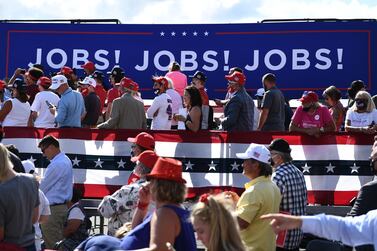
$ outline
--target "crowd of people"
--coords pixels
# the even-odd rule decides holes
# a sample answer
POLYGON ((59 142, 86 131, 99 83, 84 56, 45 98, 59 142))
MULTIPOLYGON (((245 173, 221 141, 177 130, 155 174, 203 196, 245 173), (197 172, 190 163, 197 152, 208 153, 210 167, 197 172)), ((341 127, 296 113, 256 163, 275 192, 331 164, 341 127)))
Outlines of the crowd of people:
POLYGON ((86 74, 82 81, 76 74, 76 69, 65 66, 51 76, 45 76, 42 65, 36 65, 26 70, 18 68, 9 80, 0 82, 0 121, 3 126, 31 126, 43 128, 57 127, 62 128, 73 127, 117 129, 141 129, 164 130, 184 129, 196 132, 200 130, 215 129, 233 132, 264 131, 295 131, 318 137, 322 132, 346 131, 373 134, 377 129, 377 95, 372 97, 366 90, 365 84, 360 80, 353 81, 348 91, 348 103, 346 107, 341 104, 342 93, 333 85, 323 91, 321 99, 314 91, 305 91, 300 99, 301 105, 293 110, 277 84, 277 77, 271 73, 265 74, 261 80, 263 87, 258 89, 254 97, 246 90, 247 80, 242 68, 236 67, 230 69, 224 80, 227 81, 227 91, 225 99, 213 99, 217 106, 224 107, 223 114, 214 117, 214 107, 210 103, 206 88, 207 77, 204 72, 197 71, 189 82, 187 76, 182 72, 178 63, 172 62, 165 76, 153 76, 151 81, 153 90, 156 95, 146 112, 139 86, 135 81, 125 75, 124 69, 116 65, 108 74, 111 86, 105 86, 105 74, 96 70, 93 62, 89 61, 81 66, 86 74))
MULTIPOLYGON (((245 152, 235 154, 242 161, 243 175, 249 180, 242 195, 228 190, 217 194, 202 194, 190 211, 183 206, 187 191, 186 182, 182 176, 182 163, 176 159, 159 157, 155 151, 155 141, 152 135, 142 132, 134 138, 127 138, 131 145, 131 160, 136 165, 127 183, 114 193, 104 197, 98 208, 103 217, 109 218, 107 235, 89 237, 90 223, 80 202, 82 192, 74 188, 72 162, 60 148, 59 140, 49 134, 37 144, 42 153, 50 162, 43 177, 39 177, 32 162, 24 161, 21 168, 16 156, 10 152, 6 146, 0 145, 0 250, 40 250, 44 248, 60 250, 196 250, 195 233, 209 251, 278 250, 299 250, 304 230, 352 245, 363 244, 376 244, 372 235, 354 227, 355 223, 367 228, 376 221, 375 213, 370 211, 377 208, 376 203, 371 202, 372 195, 366 195, 376 183, 369 183, 362 188, 350 215, 369 214, 350 220, 322 217, 306 218, 307 191, 304 175, 293 163, 290 144, 283 139, 275 139, 267 146, 251 143, 245 152), (345 237, 324 231, 334 221, 338 228, 349 228, 360 236, 360 241, 353 241, 349 234, 345 237), (277 237, 275 232, 282 231, 283 238, 277 237)), ((0 119, 2 126, 31 126, 45 128, 85 128, 175 130, 184 129, 196 132, 200 130, 219 129, 231 132, 264 131, 295 131, 317 137, 324 132, 346 131, 373 134, 377 131, 377 113, 374 102, 362 81, 353 81, 348 91, 349 99, 348 110, 340 103, 341 93, 334 85, 323 91, 323 98, 329 107, 320 104, 318 95, 311 91, 305 92, 300 99, 301 105, 293 113, 282 92, 278 89, 276 75, 268 73, 262 77, 263 87, 256 92, 256 104, 245 88, 247 80, 241 68, 236 67, 231 69, 224 79, 228 82, 228 91, 224 100, 215 100, 216 105, 224 107, 224 114, 216 119, 205 88, 207 77, 203 72, 196 72, 189 84, 178 63, 173 61, 166 76, 153 76, 151 80, 156 97, 146 112, 138 83, 127 77, 121 67, 115 67, 109 72, 111 87, 107 92, 104 87, 104 73, 96 71, 94 63, 90 61, 81 66, 87 75, 83 80, 79 80, 74 70, 66 66, 53 76, 45 76, 42 66, 37 65, 25 71, 19 67, 8 82, 0 81, 0 96, 1 100, 0 119), (152 121, 148 126, 147 119, 152 121)), ((373 171, 377 170, 377 144, 374 144, 371 156, 373 171)))
MULTIPOLYGON (((91 224, 80 202, 82 195, 81 191, 73 187, 72 161, 60 150, 59 140, 50 135, 44 137, 37 145, 50 163, 43 178, 39 177, 32 162, 27 160, 22 162, 25 174, 16 172, 10 153, 6 146, 0 145, 0 250, 41 250, 45 248, 57 250, 183 250, 197 250, 195 236, 209 251, 258 250, 299 250, 304 231, 355 246, 365 244, 376 245, 374 235, 377 205, 373 193, 377 188, 375 180, 363 186, 350 213, 351 216, 360 216, 353 219, 346 219, 323 216, 305 217, 307 204, 307 190, 303 173, 293 164, 291 154, 292 150, 288 142, 281 138, 275 139, 267 146, 251 143, 245 152, 235 154, 242 161, 243 175, 250 180, 245 186, 245 191, 240 195, 232 191, 222 191, 210 194, 202 194, 194 205, 189 209, 183 206, 187 191, 186 182, 182 176, 182 163, 176 159, 159 157, 155 152, 155 139, 149 134, 143 131, 134 138, 127 138, 131 144, 132 160, 135 164, 134 171, 128 182, 113 194, 104 197, 98 208, 99 213, 109 219, 107 235, 89 236, 91 224), (283 230, 282 237, 275 235, 283 230)), ((371 164, 375 174, 377 172, 377 136, 371 155, 371 164)))

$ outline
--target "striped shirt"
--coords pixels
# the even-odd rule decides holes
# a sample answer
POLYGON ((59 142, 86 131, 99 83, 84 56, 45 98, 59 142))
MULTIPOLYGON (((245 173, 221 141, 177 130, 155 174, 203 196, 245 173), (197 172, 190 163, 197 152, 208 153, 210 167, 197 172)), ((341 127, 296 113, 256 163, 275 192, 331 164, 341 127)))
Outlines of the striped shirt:
MULTIPOLYGON (((307 195, 307 190, 304 176, 302 172, 294 165, 290 162, 286 162, 277 167, 275 171, 272 176, 272 181, 279 187, 282 197, 280 207, 280 211, 288 212, 292 215, 306 215, 307 195)), ((298 248, 302 239, 303 235, 302 231, 298 229, 287 231, 287 234, 284 246, 285 249, 294 249, 298 248)))

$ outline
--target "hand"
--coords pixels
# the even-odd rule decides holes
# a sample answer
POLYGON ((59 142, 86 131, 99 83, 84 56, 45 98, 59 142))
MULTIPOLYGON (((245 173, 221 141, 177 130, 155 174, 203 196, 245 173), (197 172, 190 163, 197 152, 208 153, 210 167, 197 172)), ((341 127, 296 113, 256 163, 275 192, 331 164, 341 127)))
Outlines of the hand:
POLYGON ((18 76, 22 74, 26 74, 24 73, 26 72, 25 69, 19 68, 17 68, 14 73, 15 76, 18 76))
POLYGON ((311 136, 319 137, 320 133, 320 128, 314 127, 312 128, 308 128, 306 129, 306 133, 311 136))
POLYGON ((214 99, 214 103, 215 102, 217 106, 222 106, 223 104, 221 100, 219 99, 214 99))
POLYGON ((149 204, 151 199, 150 188, 150 184, 148 181, 147 183, 142 185, 139 191, 139 202, 143 204, 149 204))
POLYGON ((55 115, 56 111, 56 107, 54 106, 50 108, 49 109, 50 113, 53 115, 55 115))
POLYGON ((221 119, 217 117, 215 117, 214 120, 216 124, 216 125, 220 125, 221 123, 221 119))
POLYGON ((174 120, 177 121, 182 121, 182 122, 186 120, 186 118, 182 115, 178 114, 174 114, 173 117, 174 120))
POLYGON ((284 230, 298 229, 301 228, 302 224, 302 218, 298 216, 287 215, 283 214, 266 214, 268 215, 263 215, 262 214, 261 219, 271 220, 270 224, 276 234, 284 230))
POLYGON ((363 128, 363 133, 369 134, 373 134, 377 131, 373 128, 375 127, 368 127, 364 129, 363 128))

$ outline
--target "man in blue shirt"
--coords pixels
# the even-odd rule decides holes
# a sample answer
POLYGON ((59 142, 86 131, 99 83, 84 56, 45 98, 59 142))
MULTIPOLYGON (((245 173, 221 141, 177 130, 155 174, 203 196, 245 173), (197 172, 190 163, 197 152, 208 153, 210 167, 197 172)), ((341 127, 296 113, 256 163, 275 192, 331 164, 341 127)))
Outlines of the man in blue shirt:
POLYGON ((50 162, 40 184, 40 188, 46 196, 50 204, 51 214, 47 222, 41 225, 43 233, 43 238, 46 244, 46 248, 53 249, 56 242, 63 239, 63 234, 64 224, 67 214, 67 202, 71 200, 73 184, 73 173, 71 160, 62 152, 60 150, 59 142, 55 137, 48 135, 42 139, 38 145, 44 155, 50 162))
MULTIPOLYGON (((58 93, 61 97, 57 107, 55 121, 58 125, 58 127, 63 128, 81 127, 81 121, 85 116, 86 114, 84 100, 82 96, 79 92, 73 90, 69 87, 68 82, 66 77, 62 75, 57 75, 51 78, 52 85, 51 83, 50 89, 58 93)), ((54 108, 51 108, 52 112, 56 112, 54 108)))

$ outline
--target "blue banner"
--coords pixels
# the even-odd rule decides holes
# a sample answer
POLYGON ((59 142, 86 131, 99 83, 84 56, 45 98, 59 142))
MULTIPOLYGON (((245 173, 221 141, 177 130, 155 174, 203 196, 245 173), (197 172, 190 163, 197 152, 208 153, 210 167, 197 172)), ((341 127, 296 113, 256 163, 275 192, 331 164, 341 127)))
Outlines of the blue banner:
POLYGON ((79 75, 84 75, 80 65, 89 60, 95 62, 97 69, 105 72, 110 71, 115 64, 124 68, 126 75, 138 83, 142 89, 143 98, 153 98, 151 75, 163 75, 167 72, 169 63, 174 60, 179 62, 184 73, 189 76, 198 70, 202 71, 209 77, 206 86, 210 98, 224 98, 227 84, 224 76, 231 67, 238 66, 244 70, 247 78, 246 87, 253 95, 255 90, 262 87, 261 78, 267 72, 275 73, 278 79, 278 85, 284 92, 287 97, 298 98, 304 90, 315 90, 321 93, 327 86, 334 85, 344 91, 353 80, 360 79, 366 83, 371 93, 375 95, 376 32, 377 24, 373 22, 329 22, 295 23, 286 23, 173 25, 81 24, 0 24, 0 78, 10 77, 17 67, 26 68, 35 63, 44 64, 46 73, 58 71, 64 65, 80 69, 79 75))

